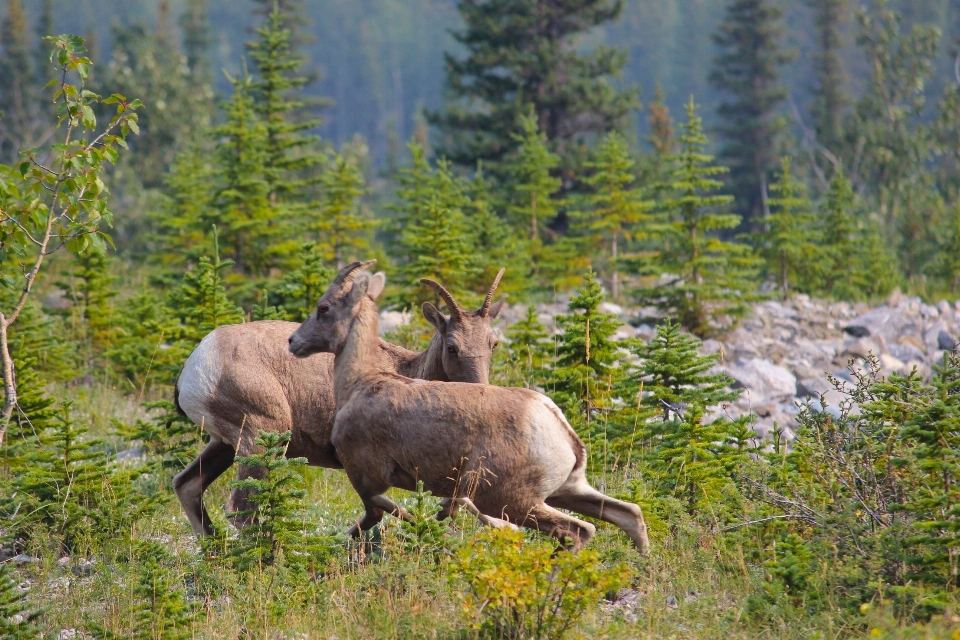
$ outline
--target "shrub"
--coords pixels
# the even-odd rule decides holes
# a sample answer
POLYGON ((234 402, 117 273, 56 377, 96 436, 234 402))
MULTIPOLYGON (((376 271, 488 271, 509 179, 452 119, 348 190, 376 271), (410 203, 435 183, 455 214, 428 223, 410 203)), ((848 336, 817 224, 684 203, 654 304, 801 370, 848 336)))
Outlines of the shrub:
POLYGON ((555 639, 563 637, 581 616, 597 603, 603 594, 617 590, 627 584, 628 572, 625 566, 603 567, 595 550, 584 550, 576 554, 556 550, 554 546, 543 542, 525 542, 524 533, 503 529, 489 529, 480 533, 458 552, 458 566, 467 584, 467 591, 462 596, 463 609, 474 629, 505 638, 555 639))

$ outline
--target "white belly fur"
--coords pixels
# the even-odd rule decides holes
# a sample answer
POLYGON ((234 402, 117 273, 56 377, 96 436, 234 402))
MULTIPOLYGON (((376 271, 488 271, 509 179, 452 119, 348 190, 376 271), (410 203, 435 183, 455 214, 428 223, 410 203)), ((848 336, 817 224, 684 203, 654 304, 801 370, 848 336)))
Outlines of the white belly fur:
POLYGON ((208 410, 206 401, 214 396, 220 378, 222 362, 218 356, 216 331, 206 336, 188 358, 179 377, 179 395, 178 400, 181 408, 194 423, 201 426, 213 438, 223 440, 214 417, 208 410))

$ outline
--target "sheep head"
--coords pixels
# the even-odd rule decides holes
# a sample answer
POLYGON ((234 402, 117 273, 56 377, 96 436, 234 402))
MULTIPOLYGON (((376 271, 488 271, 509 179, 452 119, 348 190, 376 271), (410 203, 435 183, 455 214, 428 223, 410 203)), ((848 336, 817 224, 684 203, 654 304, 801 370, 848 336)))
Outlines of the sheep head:
POLYGON ((430 302, 423 303, 423 315, 437 330, 442 339, 442 366, 449 380, 457 382, 479 382, 485 384, 489 383, 489 373, 493 350, 497 346, 498 338, 492 327, 492 322, 503 308, 504 298, 493 303, 493 296, 505 270, 501 268, 489 290, 481 307, 475 311, 464 311, 445 287, 434 280, 424 278, 419 281, 431 287, 444 302, 449 310, 449 316, 445 315, 430 302))
POLYGON ((355 262, 345 267, 339 272, 331 285, 319 300, 315 310, 288 339, 290 352, 297 357, 306 357, 319 352, 337 353, 343 348, 353 320, 359 312, 364 299, 369 298, 372 302, 382 293, 385 283, 385 277, 383 273, 372 275, 361 270, 376 263, 376 259, 364 262, 355 262))

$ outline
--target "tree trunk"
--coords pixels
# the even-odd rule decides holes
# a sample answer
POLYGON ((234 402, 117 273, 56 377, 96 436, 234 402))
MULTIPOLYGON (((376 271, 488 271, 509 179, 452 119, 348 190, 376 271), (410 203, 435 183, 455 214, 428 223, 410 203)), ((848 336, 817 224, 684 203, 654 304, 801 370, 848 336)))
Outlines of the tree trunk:
POLYGON ((9 324, 4 314, 0 313, 0 362, 2 362, 2 373, 5 396, 0 425, 0 446, 2 446, 5 435, 17 402, 14 365, 9 350, 7 329, 9 324))
POLYGON ((618 280, 617 261, 618 255, 617 234, 614 232, 612 242, 612 251, 613 269, 611 290, 612 296, 612 301, 615 302, 618 300, 618 293, 619 285, 618 280))

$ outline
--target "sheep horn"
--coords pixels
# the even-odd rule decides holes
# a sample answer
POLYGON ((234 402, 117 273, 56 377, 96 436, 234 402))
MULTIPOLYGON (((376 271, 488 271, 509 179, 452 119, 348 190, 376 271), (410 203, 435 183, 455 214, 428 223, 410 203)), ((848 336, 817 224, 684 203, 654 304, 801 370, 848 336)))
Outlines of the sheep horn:
POLYGON ((431 287, 445 302, 450 310, 452 318, 460 319, 462 312, 460 308, 448 290, 441 284, 433 280, 426 278, 421 278, 420 282, 431 287))
POLYGON ((492 302, 494 293, 497 288, 502 277, 505 272, 505 268, 501 268, 487 294, 483 304, 477 314, 481 317, 486 317, 492 302))
POLYGON ((375 264, 377 262, 375 259, 362 262, 358 261, 352 263, 343 268, 337 275, 332 285, 342 286, 351 283, 356 276, 356 271, 375 264))

